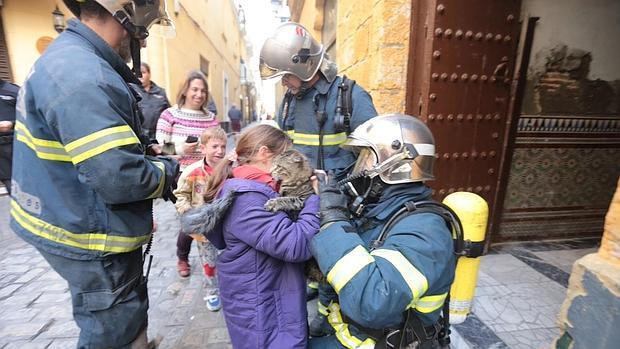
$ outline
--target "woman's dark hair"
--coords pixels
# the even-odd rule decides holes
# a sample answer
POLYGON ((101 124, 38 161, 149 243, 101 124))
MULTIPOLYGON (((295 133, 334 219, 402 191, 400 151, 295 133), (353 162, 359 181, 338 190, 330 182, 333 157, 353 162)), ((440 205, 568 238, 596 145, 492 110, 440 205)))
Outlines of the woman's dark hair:
MULTIPOLYGON (((235 151, 237 154, 237 161, 238 165, 244 165, 249 163, 254 157, 262 146, 266 146, 271 152, 277 155, 281 153, 291 145, 291 140, 287 134, 279 129, 269 125, 262 124, 247 128, 241 133, 236 145, 235 151)), ((207 202, 213 200, 217 195, 225 180, 232 177, 232 166, 233 162, 228 159, 223 159, 215 168, 213 173, 208 179, 206 192, 204 196, 207 202)))
POLYGON ((203 110, 207 111, 206 107, 208 103, 209 99, 209 89, 208 84, 206 78, 204 74, 198 70, 194 70, 189 73, 180 90, 177 96, 177 104, 180 109, 184 105, 186 100, 187 92, 192 81, 197 79, 201 80, 204 84, 206 91, 206 97, 202 107, 203 110))

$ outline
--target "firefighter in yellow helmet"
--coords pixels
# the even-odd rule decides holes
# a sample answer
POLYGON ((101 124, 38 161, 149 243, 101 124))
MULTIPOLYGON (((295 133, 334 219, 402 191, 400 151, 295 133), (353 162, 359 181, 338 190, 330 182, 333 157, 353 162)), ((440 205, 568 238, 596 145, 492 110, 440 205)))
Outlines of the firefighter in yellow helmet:
POLYGON ((357 160, 347 179, 337 182, 330 177, 320 182, 321 230, 312 240, 311 249, 323 273, 338 295, 338 299, 326 306, 327 319, 335 334, 311 339, 309 348, 407 348, 415 342, 417 348, 438 348, 440 343, 447 343, 447 334, 439 318, 454 277, 455 261, 452 234, 440 206, 430 199, 431 191, 424 182, 433 179, 433 164, 435 156, 434 138, 426 125, 412 115, 390 114, 376 117, 359 126, 342 146, 357 154, 357 160))
POLYGON ((77 348, 146 348, 148 296, 143 268, 142 246, 149 242, 152 229, 152 199, 159 197, 170 198, 178 164, 173 159, 145 154, 147 147, 139 137, 141 129, 136 99, 127 83, 140 83, 125 63, 133 58, 134 68, 140 70, 139 55, 140 41, 145 39, 152 24, 171 25, 165 10, 165 0, 140 1, 120 0, 64 0, 66 4, 79 19, 69 20, 67 29, 47 49, 34 65, 19 94, 16 109, 11 227, 23 239, 35 246, 52 267, 68 282, 71 293, 74 318, 80 330, 77 348))

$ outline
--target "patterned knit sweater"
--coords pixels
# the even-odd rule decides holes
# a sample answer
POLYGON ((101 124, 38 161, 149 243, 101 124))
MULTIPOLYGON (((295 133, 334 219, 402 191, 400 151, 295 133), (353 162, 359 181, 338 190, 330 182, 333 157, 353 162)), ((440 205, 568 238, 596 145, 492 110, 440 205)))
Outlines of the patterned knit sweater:
POLYGON ((219 123, 214 114, 208 111, 201 111, 180 108, 176 105, 165 110, 160 116, 157 125, 156 139, 162 146, 166 143, 174 143, 176 154, 180 156, 179 162, 182 170, 188 165, 200 160, 204 157, 197 146, 195 152, 187 154, 183 153, 183 145, 187 137, 191 135, 199 138, 203 131, 208 128, 218 126, 219 123))

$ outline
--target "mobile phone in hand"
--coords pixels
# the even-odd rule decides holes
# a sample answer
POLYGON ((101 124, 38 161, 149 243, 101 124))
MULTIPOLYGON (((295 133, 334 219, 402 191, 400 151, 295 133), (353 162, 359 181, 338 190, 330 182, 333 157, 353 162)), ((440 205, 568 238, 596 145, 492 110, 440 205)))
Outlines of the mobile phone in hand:
POLYGON ((198 142, 198 138, 195 136, 194 136, 191 135, 187 137, 185 141, 187 143, 194 143, 198 142))

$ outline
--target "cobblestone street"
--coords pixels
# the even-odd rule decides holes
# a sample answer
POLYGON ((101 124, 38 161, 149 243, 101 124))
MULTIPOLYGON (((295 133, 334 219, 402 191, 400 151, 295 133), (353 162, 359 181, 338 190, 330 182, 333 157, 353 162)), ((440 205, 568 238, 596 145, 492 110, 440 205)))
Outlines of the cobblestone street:
MULTIPOLYGON (((72 319, 70 297, 66 282, 55 273, 35 249, 14 235, 9 228, 9 198, 5 196, 0 199, 0 349, 17 348, 76 348, 78 329, 72 319)), ((158 199, 154 208, 158 227, 153 244, 152 252, 154 257, 149 280, 149 339, 161 339, 160 348, 231 348, 222 312, 212 313, 205 308, 203 287, 204 279, 198 266, 197 250, 194 246, 190 258, 193 273, 188 279, 182 279, 177 275, 175 249, 178 222, 173 205, 158 199)))
MULTIPOLYGON (((572 263, 585 254, 594 252, 598 239, 588 239, 565 242, 539 242, 495 246, 482 260, 473 311, 464 323, 452 327, 452 349, 480 348, 505 348, 520 349, 547 348, 557 334, 556 317, 565 295, 572 263)), ((77 340, 78 330, 72 319, 70 298, 66 282, 57 275, 35 249, 14 235, 8 227, 9 215, 9 197, 3 195, 0 200, 0 349, 59 348, 74 348, 77 340)), ((222 311, 214 313, 207 311, 204 300, 204 279, 198 266, 197 250, 194 246, 190 258, 192 275, 184 280, 177 276, 175 249, 178 221, 172 203, 156 200, 154 211, 158 227, 152 247, 154 258, 149 280, 149 339, 159 339, 161 348, 231 348, 222 311)), ((310 313, 315 313, 315 301, 309 303, 310 313)))

